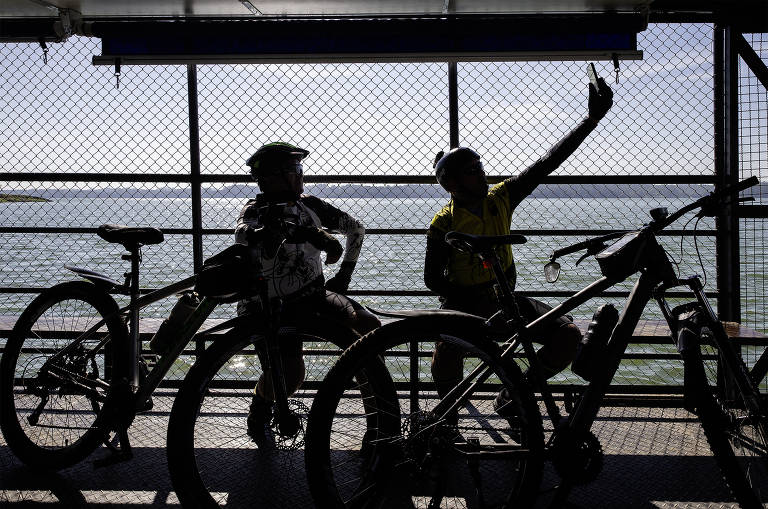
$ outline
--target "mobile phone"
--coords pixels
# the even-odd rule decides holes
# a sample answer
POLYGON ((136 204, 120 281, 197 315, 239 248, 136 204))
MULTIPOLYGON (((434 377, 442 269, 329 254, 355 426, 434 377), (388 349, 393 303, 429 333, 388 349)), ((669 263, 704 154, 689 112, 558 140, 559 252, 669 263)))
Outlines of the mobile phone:
POLYGON ((588 63, 587 72, 590 81, 597 91, 598 89, 599 91, 598 76, 595 67, 593 63, 588 63))

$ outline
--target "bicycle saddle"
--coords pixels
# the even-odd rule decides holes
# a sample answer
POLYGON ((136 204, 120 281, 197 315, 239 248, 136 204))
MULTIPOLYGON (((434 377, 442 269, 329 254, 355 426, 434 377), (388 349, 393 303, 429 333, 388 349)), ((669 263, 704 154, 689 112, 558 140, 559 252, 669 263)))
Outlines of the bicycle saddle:
POLYGON ((445 236, 445 241, 454 248, 464 251, 473 252, 482 252, 487 251, 498 245, 515 244, 524 244, 527 240, 525 236, 517 234, 491 236, 468 234, 455 231, 450 231, 445 236))
POLYGON ((97 228, 97 235, 108 242, 113 243, 120 243, 127 247, 129 245, 144 245, 159 244, 164 240, 164 236, 161 230, 153 227, 137 227, 109 224, 103 224, 97 228))

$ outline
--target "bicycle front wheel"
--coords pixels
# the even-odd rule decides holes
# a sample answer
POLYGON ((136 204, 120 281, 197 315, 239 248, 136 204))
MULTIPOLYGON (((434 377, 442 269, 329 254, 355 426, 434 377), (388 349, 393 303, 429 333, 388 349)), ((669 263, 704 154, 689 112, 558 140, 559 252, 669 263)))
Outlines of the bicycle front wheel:
MULTIPOLYGON (((427 316, 407 319, 385 325, 365 336, 346 351, 329 373, 318 392, 311 410, 306 452, 307 476, 317 507, 486 507, 490 508, 531 506, 537 494, 542 474, 543 438, 541 415, 516 363, 500 358, 499 344, 478 337, 484 321, 478 318, 427 316), (449 344, 464 357, 464 376, 480 365, 488 370, 488 376, 465 401, 456 414, 439 414, 435 409, 439 401, 430 373, 429 354, 437 339, 449 344), (372 369, 382 358, 391 377, 388 384, 379 376, 368 377, 366 387, 354 380, 361 369, 372 369), (371 433, 367 410, 360 405, 360 394, 374 394, 377 408, 377 432, 371 433), (511 395, 503 418, 492 409, 493 398, 503 386, 511 395)), ((449 394, 443 404, 457 401, 449 394)))
MULTIPOLYGON (((768 410, 765 399, 750 378, 745 363, 726 340, 718 343, 723 346, 717 353, 718 361, 703 361, 708 391, 703 395, 698 411, 702 426, 716 460, 736 500, 745 508, 762 508, 768 501, 768 410)), ((710 345, 702 344, 702 352, 711 354, 716 352, 710 345)), ((723 330, 713 332, 725 335, 723 330)))
POLYGON ((23 312, 10 334, 0 366, 0 425, 9 447, 19 459, 28 465, 51 470, 63 468, 81 461, 96 448, 104 436, 102 411, 115 370, 114 345, 126 341, 127 333, 116 303, 113 298, 90 283, 77 281, 60 284, 44 291, 23 312))
MULTIPOLYGON (((299 496, 295 487, 302 481, 303 444, 309 401, 298 396, 289 398, 289 408, 300 424, 295 433, 281 435, 278 423, 273 420, 266 426, 266 441, 259 446, 249 437, 247 419, 255 384, 262 374, 262 366, 252 343, 265 340, 263 336, 253 335, 238 329, 232 329, 214 342, 188 372, 174 402, 169 421, 167 445, 168 461, 172 484, 184 508, 257 507, 263 505, 304 506, 294 501, 278 501, 280 496, 299 496)), ((343 349, 359 337, 351 330, 325 323, 313 328, 312 332, 286 327, 280 329, 278 340, 281 344, 299 340, 303 341, 307 370, 312 378, 322 375, 332 362, 329 357, 306 351, 343 349)))

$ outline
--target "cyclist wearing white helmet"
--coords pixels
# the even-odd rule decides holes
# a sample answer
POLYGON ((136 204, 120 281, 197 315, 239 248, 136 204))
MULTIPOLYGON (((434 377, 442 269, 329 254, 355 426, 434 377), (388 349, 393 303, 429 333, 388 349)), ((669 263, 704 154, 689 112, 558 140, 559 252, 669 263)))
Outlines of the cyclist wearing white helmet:
MULTIPOLYGON (((336 239, 328 235, 323 246, 316 246, 308 242, 292 243, 288 241, 281 245, 262 245, 257 250, 265 274, 272 275, 269 287, 270 296, 279 296, 284 300, 283 310, 284 320, 294 320, 313 312, 342 322, 362 335, 381 325, 379 320, 354 300, 342 294, 347 291, 362 245, 365 229, 359 221, 325 201, 313 196, 303 194, 303 160, 309 155, 308 151, 284 142, 273 142, 262 146, 248 159, 247 164, 262 193, 247 202, 240 214, 235 232, 235 241, 245 244, 248 231, 262 227, 265 223, 278 217, 303 226, 321 227, 346 235, 346 246, 344 250, 336 239), (320 247, 326 252, 325 264, 335 264, 343 255, 339 270, 333 277, 324 281, 320 247)), ((269 374, 263 373, 254 391, 248 418, 248 433, 259 446, 265 442, 265 426, 271 417, 274 397, 269 374)), ((305 370, 301 343, 281 346, 286 387, 289 394, 296 391, 304 380, 305 370)), ((261 306, 258 296, 238 302, 238 314, 245 314, 251 306, 261 306)))
MULTIPOLYGON (((600 77, 597 88, 589 83, 589 115, 541 158, 518 174, 510 177, 490 189, 479 154, 466 146, 455 148, 446 153, 438 152, 434 164, 437 181, 451 196, 451 201, 435 215, 428 230, 424 274, 425 285, 440 296, 442 307, 488 317, 498 310, 493 291, 492 271, 483 268, 478 257, 450 248, 444 240, 446 232, 453 231, 483 235, 508 235, 514 210, 541 182, 575 151, 612 106, 613 92, 600 77)), ((582 334, 569 317, 563 316, 552 323, 539 340, 544 345, 538 352, 538 356, 548 375, 552 376, 567 367, 573 359, 582 334)), ((433 355, 432 374, 440 394, 444 395, 463 378, 463 358, 446 343, 438 342, 433 355)), ((525 319, 531 321, 549 311, 551 307, 535 299, 516 295, 518 306, 525 319)), ((516 280, 515 266, 511 246, 501 246, 496 250, 513 288, 516 280)), ((503 406, 505 396, 501 394, 496 400, 495 407, 503 406)))

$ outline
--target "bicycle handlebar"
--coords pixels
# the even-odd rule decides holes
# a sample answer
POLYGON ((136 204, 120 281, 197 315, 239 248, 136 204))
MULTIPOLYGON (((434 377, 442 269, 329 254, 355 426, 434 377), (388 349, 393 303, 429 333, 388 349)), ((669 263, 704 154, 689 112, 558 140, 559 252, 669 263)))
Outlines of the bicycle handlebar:
POLYGON ((620 237, 627 233, 627 231, 622 231, 618 232, 615 232, 583 241, 564 248, 553 251, 550 260, 553 261, 558 258, 565 255, 580 251, 584 249, 588 249, 593 246, 601 244, 605 241, 620 237))
POLYGON ((314 226, 305 225, 301 225, 294 222, 277 218, 269 221, 262 227, 255 229, 248 229, 246 236, 247 241, 249 245, 257 244, 269 240, 282 242, 282 240, 289 240, 296 243, 308 242, 318 249, 329 254, 340 254, 343 249, 338 241, 331 235, 322 229, 314 226))
MULTIPOLYGON (((669 216, 659 221, 654 221, 647 226, 655 233, 662 230, 687 213, 697 208, 707 209, 711 209, 721 204, 724 198, 742 191, 759 183, 758 177, 753 176, 730 186, 728 186, 718 191, 714 191, 690 204, 685 206, 669 216)), ((601 246, 603 242, 625 235, 629 231, 620 231, 593 238, 553 251, 550 260, 553 261, 562 256, 583 250, 601 246)))
POLYGON ((652 223, 651 226, 655 233, 662 230, 687 213, 697 208, 714 207, 721 204, 724 198, 736 194, 753 186, 759 183, 757 176, 752 176, 733 185, 724 188, 718 191, 714 191, 690 204, 685 206, 661 221, 652 223))

